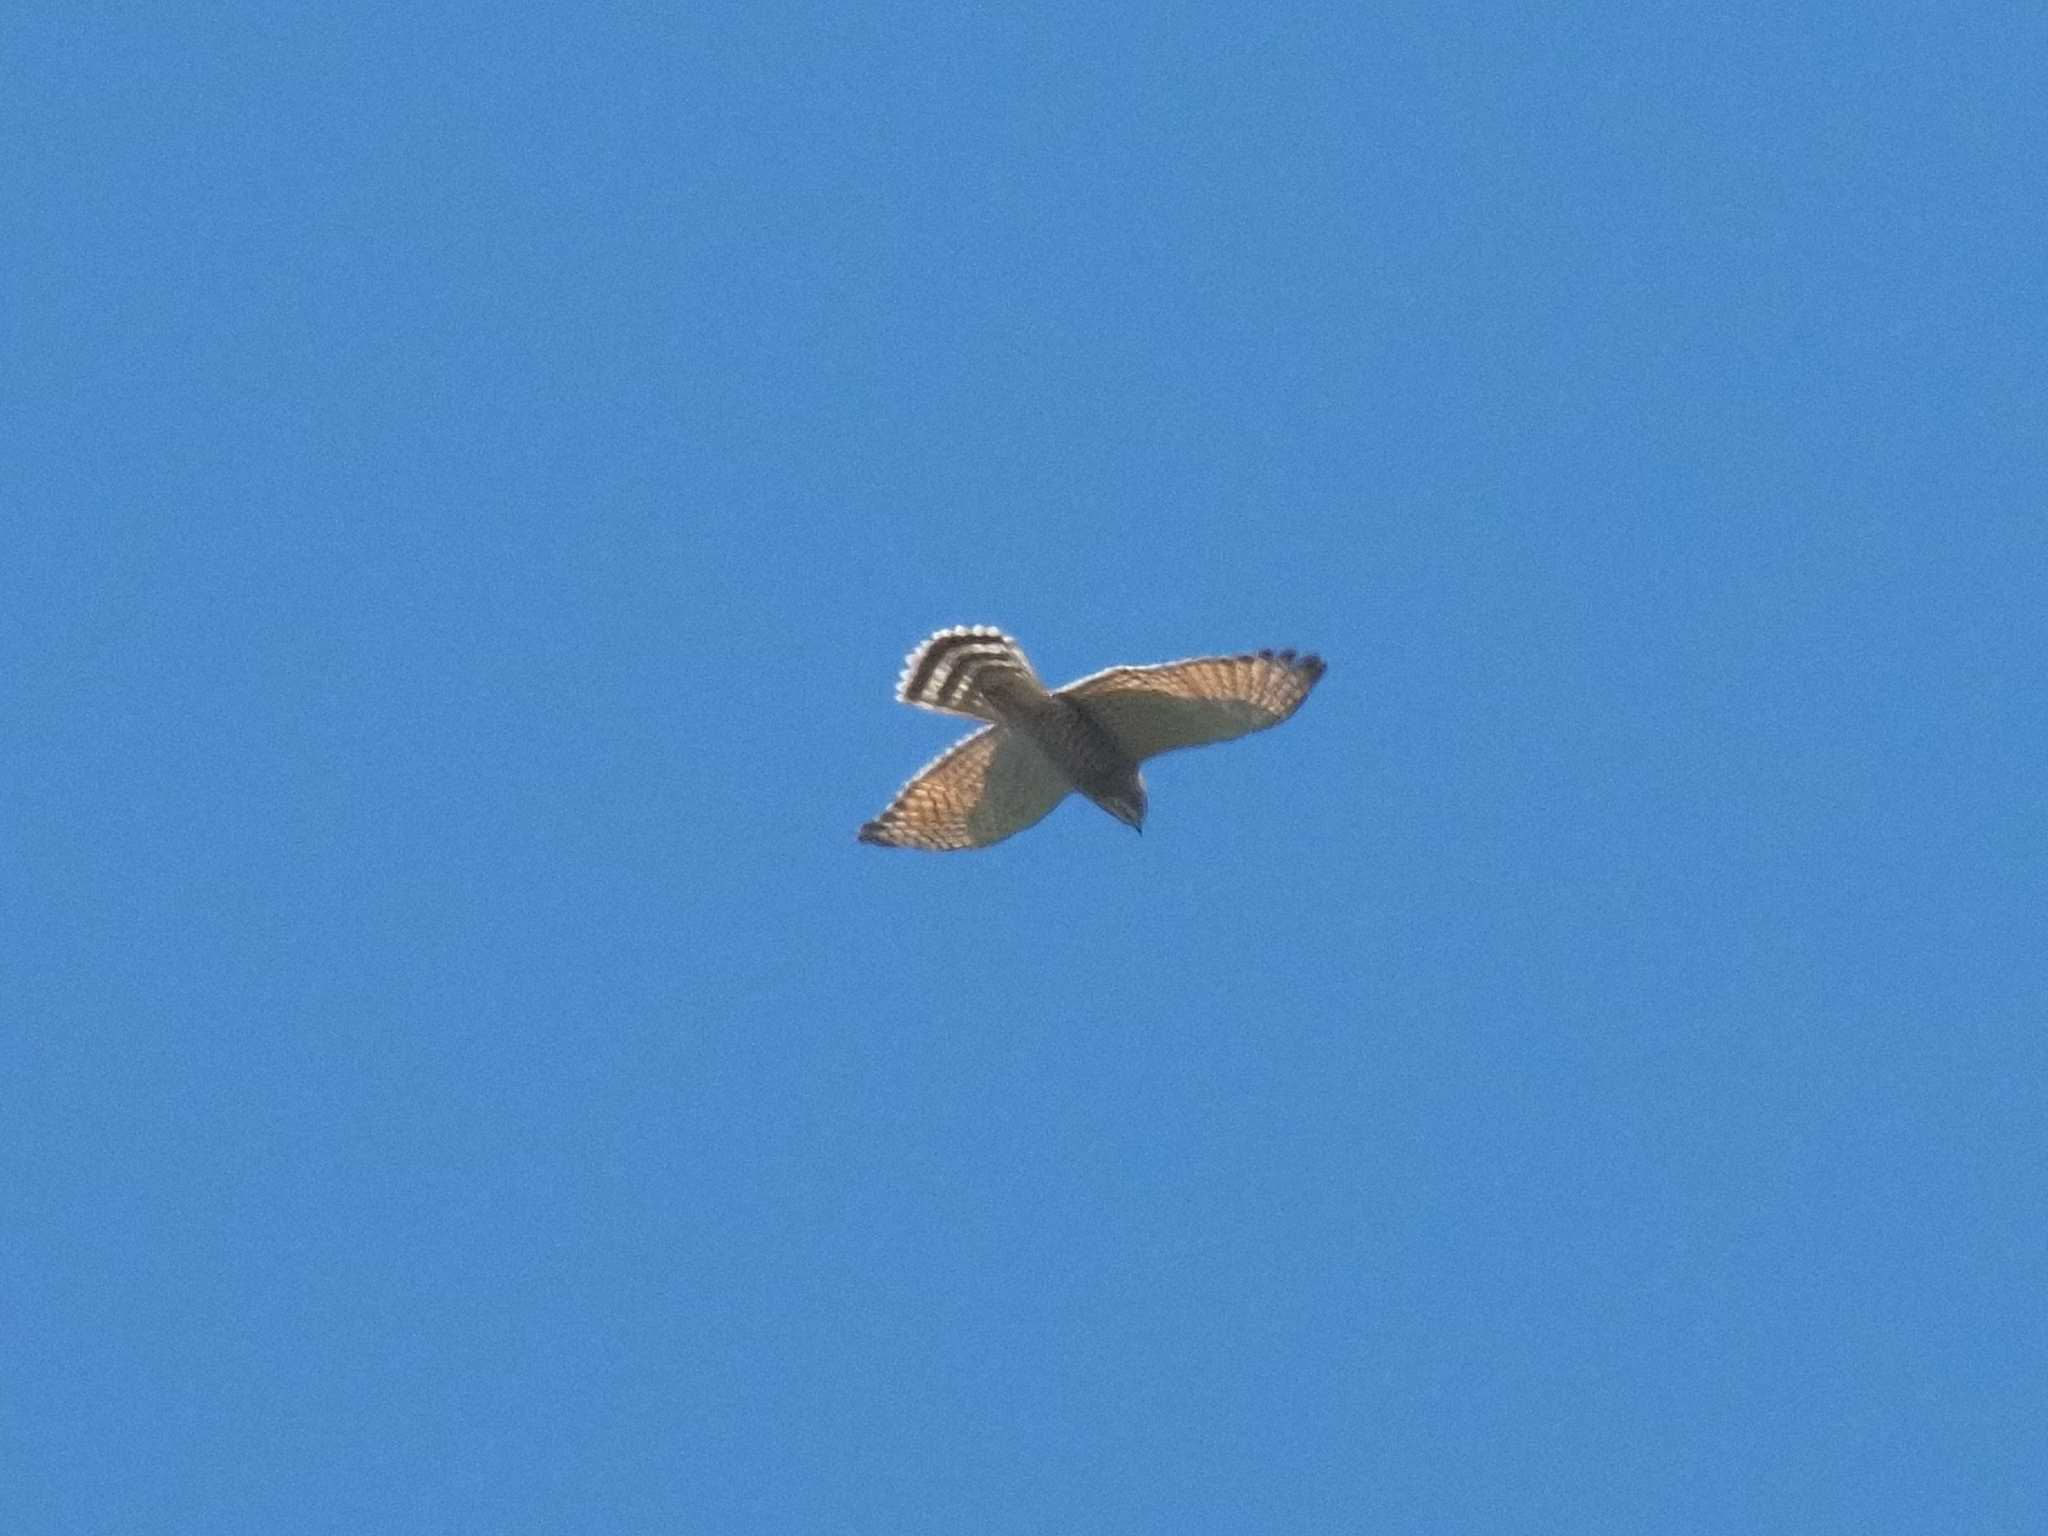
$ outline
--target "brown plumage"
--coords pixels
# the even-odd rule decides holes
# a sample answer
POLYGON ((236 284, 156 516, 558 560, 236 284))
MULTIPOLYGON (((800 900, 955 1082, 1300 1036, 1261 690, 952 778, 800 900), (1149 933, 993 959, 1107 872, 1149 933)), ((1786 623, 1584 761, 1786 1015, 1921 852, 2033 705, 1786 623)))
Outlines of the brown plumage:
POLYGON ((1111 668, 1048 691, 1015 641, 991 627, 963 627, 937 632, 911 653, 899 682, 898 698, 905 703, 989 722, 919 771, 881 814, 860 829, 860 840, 881 845, 949 850, 987 846, 1038 822, 1070 791, 1078 790, 1124 823, 1141 829, 1148 802, 1139 764, 1162 752, 1229 739, 1277 724, 1295 711, 1326 670, 1320 657, 1286 650, 1197 658, 1153 666, 1111 668))

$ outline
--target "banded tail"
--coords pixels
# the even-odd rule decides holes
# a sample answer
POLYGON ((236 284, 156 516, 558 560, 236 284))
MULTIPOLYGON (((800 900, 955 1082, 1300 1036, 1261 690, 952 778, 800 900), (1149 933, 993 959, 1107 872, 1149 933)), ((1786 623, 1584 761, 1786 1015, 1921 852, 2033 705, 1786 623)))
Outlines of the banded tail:
POLYGON ((896 696, 905 704, 999 723, 1013 717, 1018 708, 1045 695, 1044 687, 1015 640, 992 627, 964 626, 943 630, 929 637, 908 656, 896 696))

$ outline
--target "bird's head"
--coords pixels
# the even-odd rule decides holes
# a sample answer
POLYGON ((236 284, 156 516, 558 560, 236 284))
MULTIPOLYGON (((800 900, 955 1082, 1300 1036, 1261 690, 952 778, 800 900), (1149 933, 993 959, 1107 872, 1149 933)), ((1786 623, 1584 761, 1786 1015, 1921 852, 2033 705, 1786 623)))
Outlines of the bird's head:
POLYGON ((1142 778, 1134 773, 1129 782, 1118 786, 1115 790, 1098 798, 1098 803, 1112 815, 1135 830, 1141 832, 1147 808, 1147 793, 1142 778))

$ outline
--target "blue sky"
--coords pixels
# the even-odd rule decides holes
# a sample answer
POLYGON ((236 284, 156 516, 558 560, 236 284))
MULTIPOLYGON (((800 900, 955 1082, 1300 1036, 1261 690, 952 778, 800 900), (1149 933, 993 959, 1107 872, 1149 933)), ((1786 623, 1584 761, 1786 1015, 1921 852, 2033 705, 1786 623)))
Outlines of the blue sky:
POLYGON ((1440 7, 436 6, 44 8, 0 30, 0 293, 0 1097, 0 1503, 9 1532, 1991 1531, 2033 1528, 2048 1505, 2048 1089, 2043 666, 2048 566, 2043 21, 2039 6, 1440 7), (859 847, 853 832, 954 730, 890 699, 903 652, 949 623, 1003 625, 1051 678, 1216 649, 1316 648, 1330 674, 1283 729, 1156 764, 1142 839, 1080 802, 997 850, 940 858, 859 847))

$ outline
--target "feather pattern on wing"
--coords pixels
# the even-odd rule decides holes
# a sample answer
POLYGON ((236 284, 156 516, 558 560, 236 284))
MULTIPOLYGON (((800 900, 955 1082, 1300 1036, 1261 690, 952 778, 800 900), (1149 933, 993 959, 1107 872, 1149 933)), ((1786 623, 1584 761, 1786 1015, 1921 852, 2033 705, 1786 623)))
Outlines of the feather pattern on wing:
POLYGON ((1114 667, 1081 679, 1056 692, 1084 705, 1131 756, 1139 761, 1164 752, 1231 739, 1284 722, 1300 705, 1326 669, 1321 657, 1285 650, 1266 650, 1239 655, 1194 658, 1152 666, 1114 667))
POLYGON ((879 816, 860 828, 859 840, 880 845, 942 851, 985 847, 1038 823, 1073 787, 1025 734, 1008 726, 990 726, 956 743, 913 777, 879 816))

